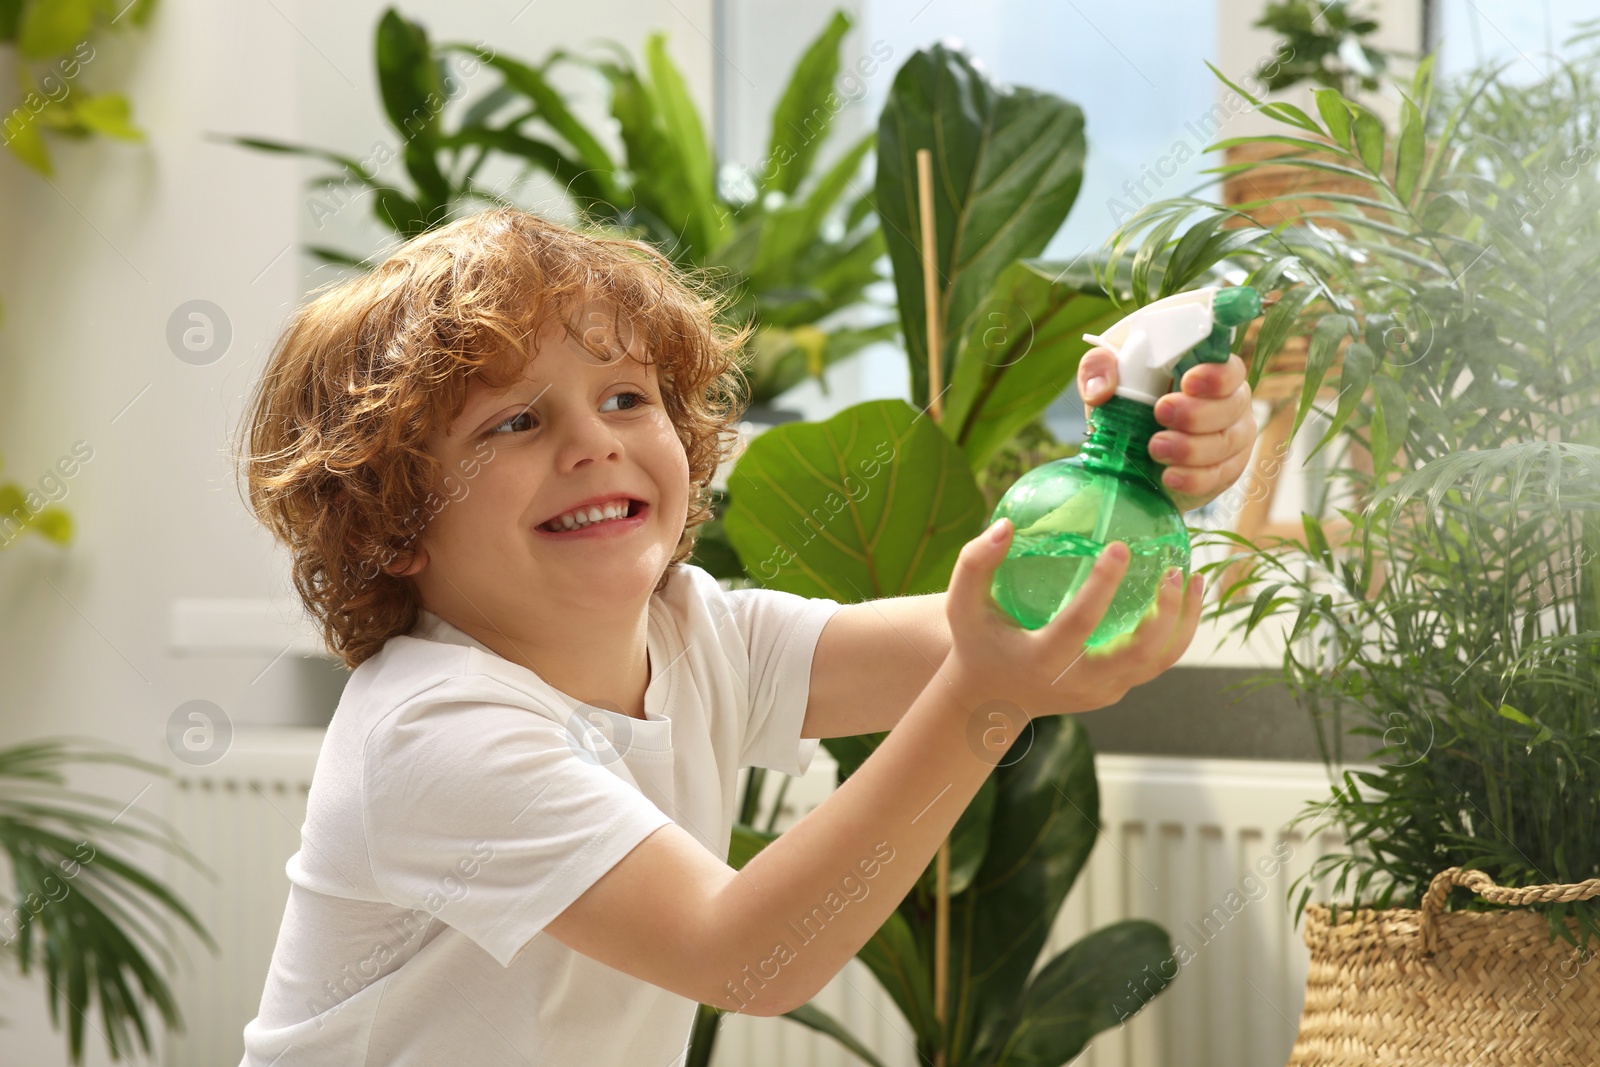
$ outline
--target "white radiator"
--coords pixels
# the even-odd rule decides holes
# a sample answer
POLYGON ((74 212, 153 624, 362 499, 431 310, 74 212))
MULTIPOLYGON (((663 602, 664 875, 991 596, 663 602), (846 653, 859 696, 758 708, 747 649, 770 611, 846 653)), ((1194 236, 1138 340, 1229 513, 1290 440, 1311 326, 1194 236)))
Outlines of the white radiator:
MULTIPOLYGON (((1082 1067, 1283 1067, 1294 1043, 1309 954, 1292 926, 1286 890, 1318 854, 1339 850, 1342 839, 1327 833, 1308 845, 1301 834, 1281 831, 1309 799, 1323 799, 1331 792, 1321 763, 1100 755, 1096 757, 1103 833, 1059 914, 1040 964, 1088 932, 1125 918, 1143 918, 1164 926, 1173 940, 1179 965, 1171 985, 1122 1027, 1101 1034, 1074 1063, 1082 1067), (1272 878, 1261 878, 1261 859, 1279 868, 1272 878)), ((713 1063, 717 1067, 847 1067, 861 1063, 834 1042, 790 1020, 724 1016, 713 1063)), ((853 959, 813 1002, 842 1022, 890 1067, 916 1067, 915 1042, 907 1023, 864 965, 853 959)), ((827 795, 835 765, 820 750, 806 779, 791 784, 776 828, 784 829, 827 795)), ((1322 885, 1312 899, 1322 899, 1330 886, 1322 885)))
POLYGON ((178 860, 169 861, 169 883, 196 914, 219 946, 215 956, 201 945, 192 954, 193 965, 182 970, 172 985, 186 1024, 186 1033, 169 1035, 163 1062, 167 1067, 233 1067, 243 1056, 242 1027, 256 1015, 289 889, 284 865, 298 848, 311 779, 324 730, 307 728, 238 729, 226 754, 211 766, 194 767, 175 762, 169 818, 185 839, 188 849, 216 873, 215 882, 178 860))
MULTIPOLYGON (((1085 933, 1125 917, 1157 921, 1186 949, 1173 985, 1124 1026, 1101 1035, 1076 1062, 1084 1067, 1282 1067, 1294 1042, 1308 953, 1290 926, 1286 890, 1317 854, 1340 846, 1332 836, 1310 844, 1281 830, 1308 800, 1329 794, 1321 764, 1102 755, 1097 757, 1103 834, 1058 917, 1044 958, 1054 955, 1085 933), (1287 862, 1269 879, 1256 867, 1282 841, 1287 862)), ((179 862, 169 868, 171 882, 219 942, 220 956, 199 949, 173 983, 188 1029, 167 1040, 166 1067, 236 1064, 242 1056, 242 1027, 256 1012, 288 889, 283 866, 296 849, 322 730, 312 729, 240 730, 226 756, 208 768, 177 767, 170 817, 198 856, 218 873, 214 884, 179 862)), ((846 1067, 860 1062, 830 1040, 790 1020, 724 1016, 713 1063, 718 1067, 846 1067)), ((905 1021, 865 967, 853 960, 815 1001, 875 1050, 889 1067, 915 1067, 914 1044, 905 1021)), ((805 779, 790 782, 776 828, 784 829, 828 795, 835 765, 820 749, 805 779)), ((768 775, 769 798, 782 776, 768 775)))

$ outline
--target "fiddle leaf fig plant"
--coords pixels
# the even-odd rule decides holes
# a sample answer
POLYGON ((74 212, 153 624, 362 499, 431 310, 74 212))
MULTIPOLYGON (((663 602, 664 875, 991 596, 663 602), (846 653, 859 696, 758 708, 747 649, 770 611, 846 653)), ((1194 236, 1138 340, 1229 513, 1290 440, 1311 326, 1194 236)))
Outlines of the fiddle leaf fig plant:
MULTIPOLYGON (((1090 268, 1037 258, 1065 220, 1081 183, 1085 146, 1080 109, 1057 96, 993 83, 959 50, 937 45, 912 55, 898 71, 879 125, 875 201, 893 268, 915 399, 859 403, 821 423, 785 423, 754 438, 728 475, 724 533, 752 580, 766 587, 851 602, 946 589, 960 546, 980 532, 991 508, 979 478, 1018 434, 1073 382, 1090 333, 1117 319, 1118 302, 1090 268), (944 396, 942 416, 931 415, 916 162, 917 148, 931 149, 936 202, 944 396)), ((1097 1034, 1133 1014, 1166 983, 1154 977, 1174 950, 1167 932, 1152 923, 1128 920, 1095 932, 1034 971, 1056 916, 1098 835, 1098 793, 1090 745, 1080 723, 1049 717, 1032 723, 1015 748, 1021 757, 996 769, 958 821, 949 840, 950 976, 942 1028, 934 1004, 936 882, 933 864, 858 956, 894 999, 915 1034, 919 1061, 930 1062, 942 1051, 947 1067, 993 1067, 1067 1063, 1097 1034)), ((887 734, 824 739, 843 780, 865 761, 887 734)), ((812 1004, 789 1017, 836 1037, 845 1029, 812 1004)))

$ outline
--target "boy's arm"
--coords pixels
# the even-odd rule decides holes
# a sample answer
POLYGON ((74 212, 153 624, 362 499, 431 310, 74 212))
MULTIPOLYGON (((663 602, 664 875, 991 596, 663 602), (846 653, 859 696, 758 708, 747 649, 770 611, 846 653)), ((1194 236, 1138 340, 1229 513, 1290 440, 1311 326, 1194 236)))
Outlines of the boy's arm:
POLYGON ((891 730, 934 676, 936 666, 943 662, 951 647, 944 592, 917 596, 891 597, 845 605, 831 616, 818 638, 811 665, 808 700, 801 734, 802 738, 828 738, 891 730))
MULTIPOLYGON (((733 870, 683 827, 669 822, 648 835, 544 928, 555 939, 594 960, 704 1004, 753 1015, 777 1016, 809 1001, 861 950, 915 884, 963 812, 1026 725, 1027 717, 1015 703, 999 728, 1008 701, 998 701, 994 671, 959 659, 952 650, 885 739, 847 780, 741 868, 733 870)), ((1165 610, 1143 623, 1142 638, 1120 652, 1095 658, 1097 682, 1081 709, 1113 703, 1134 681, 1176 658, 1192 637, 1201 599, 1194 595, 1174 620, 1179 588, 1168 584, 1161 597, 1165 610)), ((1077 599, 1057 657, 1078 646, 1110 604, 1120 573, 1112 556, 1098 562, 1077 599)), ((963 549, 972 573, 958 567, 949 603, 965 608, 956 621, 975 617, 982 606, 975 585, 988 582, 994 565, 963 549)), ((993 619, 966 630, 974 655, 988 657, 998 648, 1008 664, 1035 656, 1037 644, 995 641, 993 619)), ((1048 672, 1037 670, 1025 690, 1031 704, 1048 672)), ((1063 693, 1047 713, 1072 713, 1063 693)))
MULTIPOLYGON (((810 677, 810 690, 801 737, 822 738, 891 730, 929 681, 951 647, 943 593, 887 598, 843 606, 827 623, 816 646, 810 677)), ((1152 452, 1163 443, 1170 451, 1157 461, 1169 466, 1162 479, 1181 512, 1207 505, 1236 482, 1251 458, 1257 432, 1246 368, 1238 355, 1230 355, 1226 363, 1197 365, 1184 374, 1179 392, 1162 397, 1154 412, 1165 429, 1152 439, 1152 452)), ((1111 399, 1118 382, 1114 353, 1098 346, 1083 355, 1078 372, 1078 391, 1085 400, 1085 413, 1111 399)))

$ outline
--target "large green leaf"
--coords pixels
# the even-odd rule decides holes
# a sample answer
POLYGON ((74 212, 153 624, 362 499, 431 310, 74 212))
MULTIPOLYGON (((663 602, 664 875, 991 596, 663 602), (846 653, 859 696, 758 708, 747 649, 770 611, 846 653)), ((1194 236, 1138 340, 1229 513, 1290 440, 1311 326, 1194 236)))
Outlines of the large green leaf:
POLYGON ((811 44, 798 62, 773 114, 766 164, 762 171, 768 187, 787 194, 795 193, 807 175, 819 149, 827 135, 836 109, 830 105, 830 98, 836 98, 833 82, 839 70, 839 44, 852 22, 844 10, 836 10, 825 29, 811 44))
POLYGON ((842 1044, 861 1060, 873 1067, 884 1067, 882 1061, 872 1054, 871 1050, 857 1039, 833 1017, 810 1002, 783 1014, 784 1016, 827 1035, 842 1044))
POLYGON ((919 408, 928 405, 927 338, 921 258, 916 149, 929 148, 932 155, 940 309, 944 326, 943 381, 950 382, 956 349, 1000 274, 1017 259, 1041 252, 1069 213, 1081 183, 1085 148, 1082 111, 1074 104, 1048 93, 993 84, 974 68, 968 57, 941 44, 913 54, 896 76, 879 125, 876 201, 893 267, 912 374, 912 398, 919 408))
POLYGON ((1080 358, 1092 346, 1082 338, 1085 332, 1098 333, 1122 315, 1088 271, 1071 272, 1066 265, 1037 260, 1015 262, 997 278, 988 298, 977 310, 959 341, 953 376, 945 400, 942 428, 962 447, 974 472, 982 469, 997 450, 1048 407, 1075 378, 1080 358))
POLYGON ((641 78, 624 53, 615 61, 596 61, 594 65, 611 83, 611 113, 618 123, 628 172, 634 177, 630 187, 632 202, 624 207, 633 222, 644 225, 663 252, 678 261, 699 262, 710 252, 712 245, 702 190, 695 187, 694 167, 686 165, 678 144, 668 135, 661 113, 661 102, 654 87, 641 78))
POLYGON ((728 221, 715 196, 713 158, 696 109, 681 73, 667 54, 665 34, 655 33, 648 38, 645 51, 657 113, 665 142, 673 151, 691 215, 682 223, 694 231, 695 245, 703 251, 716 247, 726 236, 728 221))
POLYGON ((823 422, 783 423, 756 436, 738 460, 728 480, 729 505, 723 519, 725 532, 752 578, 770 588, 847 602, 887 596, 906 596, 945 590, 960 547, 981 531, 987 507, 961 452, 933 422, 899 399, 858 404, 823 422))
MULTIPOLYGON (((986 858, 970 890, 951 902, 950 949, 951 1000, 945 1005, 950 1027, 950 1063, 987 1063, 1009 1039, 1023 991, 1065 897, 1090 854, 1099 831, 1099 801, 1092 749, 1082 725, 1074 719, 1053 716, 1036 719, 994 773, 997 794, 986 858)), ((932 923, 928 923, 923 948, 931 955, 932 923)))
POLYGON ((498 70, 504 77, 506 87, 525 97, 537 110, 537 116, 571 147, 587 178, 597 186, 606 200, 614 202, 618 199, 614 180, 615 164, 597 137, 573 113, 560 93, 549 83, 542 70, 513 58, 476 45, 452 45, 450 49, 471 54, 498 70))
MULTIPOLYGON (((966 891, 982 865, 987 849, 996 796, 996 782, 991 778, 985 781, 967 807, 958 818, 948 837, 950 844, 948 893, 953 897, 966 891)), ((915 888, 931 902, 937 892, 937 857, 920 876, 915 888)))
POLYGON ((751 272, 752 284, 762 288, 774 284, 778 278, 796 271, 798 255, 819 241, 823 222, 849 184, 876 140, 873 134, 868 134, 847 150, 829 169, 806 197, 763 213, 759 248, 751 272))
POLYGON ((1129 920, 1104 927, 1085 936, 1046 964, 1030 983, 1021 1004, 1020 1020, 996 1062, 997 1067, 1058 1067, 1074 1059, 1095 1035, 1122 1023, 1169 984, 1162 970, 1173 963, 1172 941, 1164 929, 1147 921, 1129 920))
POLYGON ((379 20, 376 32, 376 61, 380 91, 386 114, 403 139, 405 167, 418 186, 423 223, 437 226, 451 202, 451 185, 439 167, 435 153, 439 115, 447 98, 437 61, 423 25, 406 20, 390 7, 379 20))
POLYGON ((900 909, 892 913, 856 955, 873 973, 917 1034, 924 1040, 937 1033, 932 991, 932 953, 923 953, 910 923, 900 909))
POLYGON ((742 869, 751 859, 779 836, 741 822, 735 822, 732 828, 728 854, 726 863, 735 870, 742 869))

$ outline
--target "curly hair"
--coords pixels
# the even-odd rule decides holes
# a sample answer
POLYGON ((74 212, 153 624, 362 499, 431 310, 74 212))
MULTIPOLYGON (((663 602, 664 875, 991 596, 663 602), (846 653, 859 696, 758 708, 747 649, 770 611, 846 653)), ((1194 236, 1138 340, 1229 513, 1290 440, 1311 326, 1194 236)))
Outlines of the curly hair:
POLYGON ((685 530, 655 590, 692 554, 698 527, 711 519, 710 480, 737 443, 733 425, 747 391, 739 354, 750 332, 719 320, 726 305, 705 272, 681 268, 645 242, 568 228, 516 208, 496 207, 410 239, 368 273, 318 289, 292 314, 277 340, 245 410, 247 506, 289 551, 297 594, 321 630, 326 647, 352 669, 378 652, 389 638, 412 631, 422 606, 415 583, 385 568, 412 553, 411 544, 446 501, 433 489, 444 465, 424 448, 429 435, 450 425, 464 408, 470 377, 494 390, 506 389, 524 374, 530 341, 554 321, 575 333, 568 317, 588 301, 603 300, 642 342, 643 362, 657 363, 663 405, 686 451, 691 487, 685 530))

